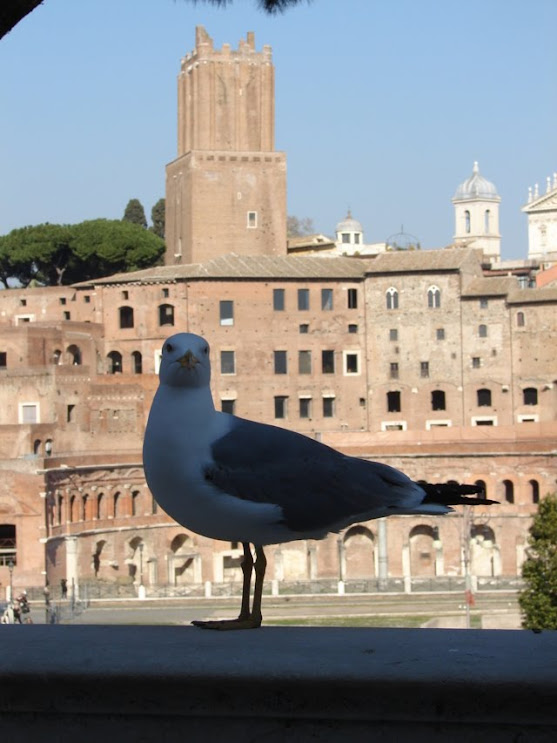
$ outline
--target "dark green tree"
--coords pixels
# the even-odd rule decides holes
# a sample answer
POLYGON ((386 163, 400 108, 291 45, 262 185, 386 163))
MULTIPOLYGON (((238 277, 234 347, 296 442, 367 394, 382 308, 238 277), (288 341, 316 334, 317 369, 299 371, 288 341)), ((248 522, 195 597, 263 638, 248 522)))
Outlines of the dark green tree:
POLYGON ((24 286, 34 282, 44 285, 70 284, 116 273, 136 270, 154 265, 159 262, 164 252, 164 241, 152 232, 132 223, 123 221, 98 219, 84 222, 74 225, 60 225, 44 224, 17 229, 0 238, 0 280, 7 289, 9 278, 24 286))
POLYGON ((165 199, 161 197, 152 208, 151 215, 152 225, 151 230, 163 240, 165 236, 165 199))
POLYGON ((130 199, 125 209, 123 220, 137 225, 145 229, 147 228, 147 222, 143 205, 141 203, 138 199, 130 199))
POLYGON ((537 513, 530 529, 528 556, 523 565, 522 574, 525 585, 519 596, 523 627, 534 630, 557 629, 557 494, 550 494, 540 502, 537 513))

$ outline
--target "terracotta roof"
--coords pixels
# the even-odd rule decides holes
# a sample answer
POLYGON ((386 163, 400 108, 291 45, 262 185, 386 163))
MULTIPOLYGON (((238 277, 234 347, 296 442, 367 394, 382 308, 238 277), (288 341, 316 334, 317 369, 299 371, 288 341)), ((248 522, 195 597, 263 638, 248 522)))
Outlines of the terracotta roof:
POLYGON ((462 297, 499 296, 505 296, 510 292, 517 288, 517 281, 515 277, 486 277, 474 279, 463 288, 462 297))
POLYGON ((509 294, 507 301, 510 304, 542 303, 543 302, 557 302, 557 287, 548 287, 539 289, 535 288, 525 289, 517 289, 509 294))
POLYGON ((443 271, 457 271, 464 265, 472 260, 476 252, 468 247, 460 249, 449 249, 402 251, 396 251, 381 253, 375 258, 366 263, 366 273, 370 274, 443 271))
POLYGON ((334 279, 361 280, 364 276, 364 264, 360 260, 342 257, 324 259, 320 257, 306 256, 241 256, 230 254, 203 263, 168 266, 158 266, 134 272, 117 274, 107 277, 74 285, 84 287, 93 285, 101 285, 125 283, 154 283, 169 282, 187 279, 301 279, 307 280, 316 279, 334 279))

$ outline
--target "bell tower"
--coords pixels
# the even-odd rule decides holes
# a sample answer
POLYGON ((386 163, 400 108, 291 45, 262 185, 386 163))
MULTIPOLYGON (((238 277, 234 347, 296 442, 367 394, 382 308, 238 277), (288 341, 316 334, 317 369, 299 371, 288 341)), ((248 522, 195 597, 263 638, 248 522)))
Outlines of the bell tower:
POLYGON ((234 52, 227 43, 215 51, 212 40, 203 27, 197 27, 195 49, 182 60, 178 81, 178 157, 166 167, 166 264, 202 262, 229 253, 248 255, 286 255, 286 154, 274 150, 274 72, 270 46, 264 46, 261 52, 256 52, 254 34, 250 31, 234 52))

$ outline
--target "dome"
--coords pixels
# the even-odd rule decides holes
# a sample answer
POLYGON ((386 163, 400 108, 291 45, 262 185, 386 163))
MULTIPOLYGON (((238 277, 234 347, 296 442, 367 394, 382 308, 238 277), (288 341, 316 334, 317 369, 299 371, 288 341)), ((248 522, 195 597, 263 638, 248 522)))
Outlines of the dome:
POLYGON ((479 172, 479 166, 475 161, 472 175, 458 187, 453 200, 488 199, 499 199, 495 185, 483 177, 479 172))
POLYGON ((363 229, 361 223, 352 217, 350 210, 349 209, 346 218, 337 224, 336 229, 336 233, 342 233, 357 232, 362 233, 363 229))

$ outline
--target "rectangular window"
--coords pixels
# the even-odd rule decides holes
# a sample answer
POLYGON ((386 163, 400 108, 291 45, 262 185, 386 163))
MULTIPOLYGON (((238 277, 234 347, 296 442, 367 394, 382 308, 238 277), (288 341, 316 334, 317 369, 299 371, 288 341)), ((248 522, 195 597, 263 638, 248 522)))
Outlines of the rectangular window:
POLYGON ((221 351, 220 355, 221 363, 221 374, 235 374, 235 351, 225 350, 227 351, 221 351))
POLYGON ((343 244, 349 244, 350 242, 350 234, 348 233, 341 233, 341 240, 343 244))
POLYGON ((7 352, 0 352, 0 368, 6 368, 7 366, 7 352))
POLYGON ((69 321, 71 318, 70 312, 69 311, 65 311, 63 312, 64 320, 69 321))
POLYGON ((358 290, 354 288, 350 288, 352 289, 348 289, 347 295, 347 299, 348 309, 356 309, 358 306, 358 290))
POLYGON ((283 350, 274 351, 274 374, 287 374, 287 351, 283 350))
POLYGON ((86 303, 90 303, 91 299, 92 298, 88 295, 84 295, 84 302, 86 303))
POLYGON ((307 350, 302 350, 298 352, 298 370, 299 374, 311 374, 311 351, 307 350))
POLYGON ((285 307, 285 290, 281 288, 277 289, 273 289, 273 311, 284 311, 285 307))
POLYGON ((299 330, 300 334, 307 334, 309 331, 309 324, 300 324, 299 326, 299 330))
POLYGON ((236 403, 235 399, 221 399, 221 412, 226 413, 233 415, 235 414, 236 403))
POLYGON ((389 334, 389 340, 392 341, 398 341, 398 330, 396 329, 390 329, 389 334))
POLYGON ((287 416, 287 402, 288 398, 285 396, 274 396, 274 415, 275 419, 285 419, 287 416))
POLYGON ((330 350, 322 350, 322 374, 334 374, 335 368, 334 351, 330 350))
POLYGON ((220 326, 230 326, 234 324, 234 305, 233 301, 229 300, 221 300, 219 304, 220 320, 220 326))
POLYGON ((348 332, 350 333, 354 333, 354 334, 358 332, 358 325, 356 324, 349 324, 348 327, 348 332))
POLYGON ((400 391, 391 391, 387 393, 387 412, 401 412, 401 395, 400 391))
POLYGON ((335 413, 335 397, 331 396, 324 396, 323 399, 323 418, 330 418, 334 417, 335 413))
POLYGON ((20 306, 26 306, 27 304, 27 300, 25 298, 21 298, 20 301, 20 306))
POLYGON ((67 301, 65 297, 61 297, 60 299, 59 297, 59 301, 61 305, 66 305, 67 301))
POLYGON ((255 211, 248 211, 247 214, 247 228, 248 228, 252 229, 257 228, 257 212, 255 211))
POLYGON ((348 375, 355 374, 359 374, 359 352, 344 352, 345 366, 345 374, 348 375))
POLYGON ((39 423, 39 405, 36 403, 21 403, 19 406, 19 422, 22 424, 30 424, 39 423))
POLYGON ((429 376, 429 362, 425 361, 421 361, 423 362, 420 362, 420 376, 423 378, 428 378, 429 376))
POLYGON ((299 398, 299 417, 305 419, 309 419, 311 416, 311 398, 299 398))
POLYGON ((75 404, 70 404, 68 405, 67 406, 67 415, 66 419, 68 423, 74 421, 75 404))
POLYGON ((480 301, 480 308, 485 309, 488 307, 488 299, 486 298, 481 298, 480 301))
POLYGON ((445 332, 444 328, 437 328, 436 331, 436 338, 438 341, 446 339, 445 338, 445 332))
POLYGON ((321 309, 325 311, 329 311, 333 310, 333 290, 328 288, 321 290, 321 309))
POLYGON ((473 357, 472 360, 472 368, 480 368, 481 366, 481 358, 479 357, 473 357))
POLYGON ((309 289, 299 289, 297 294, 298 298, 298 310, 309 310, 309 289))
POLYGON ((390 378, 393 379, 398 379, 399 377, 399 366, 398 362, 391 362, 390 365, 390 378))

